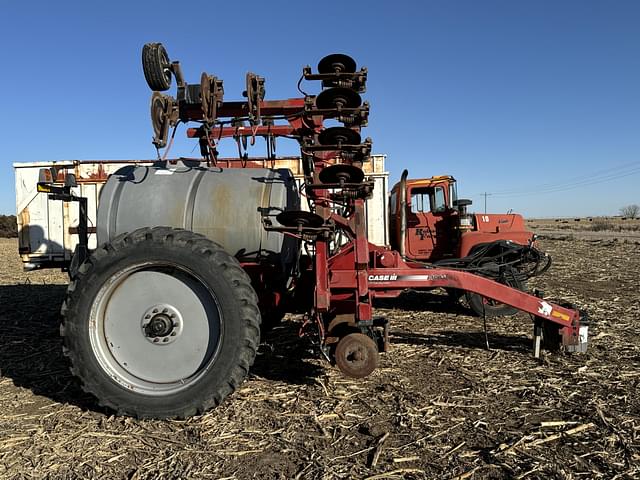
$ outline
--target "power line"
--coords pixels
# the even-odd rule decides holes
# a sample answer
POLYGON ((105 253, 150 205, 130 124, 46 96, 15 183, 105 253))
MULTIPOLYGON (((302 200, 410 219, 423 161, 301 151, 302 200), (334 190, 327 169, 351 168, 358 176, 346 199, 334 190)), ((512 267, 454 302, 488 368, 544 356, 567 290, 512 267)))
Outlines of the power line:
POLYGON ((503 198, 527 196, 561 192, 564 191, 608 182, 640 173, 640 168, 636 169, 636 170, 622 174, 615 174, 607 176, 602 176, 594 179, 578 182, 568 183, 564 185, 559 185, 552 188, 540 189, 532 191, 523 191, 519 193, 505 194, 494 194, 503 198))
MULTIPOLYGON (((636 161, 596 171, 575 177, 571 177, 568 179, 560 182, 556 182, 538 185, 534 189, 549 188, 559 186, 563 186, 575 182, 579 182, 585 180, 589 180, 598 175, 609 175, 616 171, 622 171, 630 169, 634 170, 640 167, 640 161, 636 161)), ((520 193, 523 189, 514 189, 510 190, 503 190, 494 193, 520 193)))
MULTIPOLYGON (((491 195, 507 198, 527 196, 561 192, 568 190, 607 182, 634 175, 640 173, 640 162, 635 162, 622 166, 615 167, 579 177, 575 177, 562 183, 556 183, 544 184, 537 187, 531 187, 527 189, 511 190, 491 192, 491 195), (606 174, 601 173, 611 172, 606 174)), ((487 197, 485 192, 478 195, 487 197)))

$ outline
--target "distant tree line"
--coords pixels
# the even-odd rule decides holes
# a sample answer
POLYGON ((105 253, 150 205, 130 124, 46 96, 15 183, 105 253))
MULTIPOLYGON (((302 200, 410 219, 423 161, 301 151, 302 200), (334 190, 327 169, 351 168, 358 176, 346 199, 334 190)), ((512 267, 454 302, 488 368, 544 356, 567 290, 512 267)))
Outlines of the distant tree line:
POLYGON ((634 219, 640 216, 640 205, 634 204, 630 204, 632 205, 628 205, 621 208, 620 211, 621 216, 634 219))
POLYGON ((12 215, 0 215, 0 237, 5 238, 11 238, 19 236, 17 230, 16 216, 12 215))

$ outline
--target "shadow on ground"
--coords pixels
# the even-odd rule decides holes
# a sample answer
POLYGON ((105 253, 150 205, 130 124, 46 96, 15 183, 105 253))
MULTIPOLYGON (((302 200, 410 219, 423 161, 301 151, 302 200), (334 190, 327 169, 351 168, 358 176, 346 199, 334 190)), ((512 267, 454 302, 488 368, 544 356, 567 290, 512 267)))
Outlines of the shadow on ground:
MULTIPOLYGON (((12 379, 15 384, 58 402, 73 404, 85 409, 103 412, 92 396, 83 392, 77 380, 70 374, 67 361, 62 352, 62 342, 59 336, 60 308, 66 289, 65 285, 24 284, 0 286, 0 371, 3 377, 12 379)), ((322 363, 315 361, 320 358, 319 350, 306 338, 300 339, 298 335, 299 322, 286 320, 264 335, 264 340, 250 374, 267 379, 295 384, 311 384, 323 372, 322 363)), ((391 343, 451 346, 482 349, 486 349, 484 332, 440 331, 429 334, 422 334, 392 330, 391 343)), ((457 313, 466 313, 462 306, 443 301, 443 295, 411 292, 398 299, 379 302, 386 308, 457 313)), ((499 335, 489 332, 489 343, 492 349, 511 351, 527 351, 531 348, 529 340, 523 337, 499 335)))
POLYGON ((35 394, 45 396, 57 402, 74 404, 84 409, 100 409, 91 396, 83 392, 78 383, 70 373, 68 363, 62 352, 62 341, 59 335, 60 316, 59 312, 66 290, 66 285, 21 284, 0 286, 0 328, 3 332, 0 336, 0 371, 3 377, 12 379, 15 385, 32 390, 35 394))
POLYGON ((470 310, 462 306, 458 300, 440 290, 434 291, 409 291, 402 292, 397 298, 379 299, 374 299, 374 307, 406 311, 427 311, 435 313, 441 313, 465 315, 471 314, 470 310))
POLYGON ((315 383, 315 379, 324 371, 321 365, 309 361, 322 357, 319 348, 311 344, 308 338, 299 338, 300 323, 286 319, 265 335, 254 364, 250 373, 267 379, 295 384, 310 384, 315 383))
MULTIPOLYGON (((70 374, 68 362, 62 352, 62 341, 59 335, 60 316, 59 312, 66 290, 66 285, 21 284, 21 285, 0 285, 0 373, 2 377, 10 378, 16 386, 27 388, 37 394, 58 402, 72 404, 92 411, 105 412, 92 396, 82 391, 78 381, 70 374)), ((265 342, 260 349, 250 373, 268 379, 298 384, 311 382, 322 371, 321 367, 307 360, 319 357, 318 351, 311 346, 308 340, 298 338, 298 323, 284 322, 265 335, 265 342)))
POLYGON ((390 343, 395 344, 426 345, 459 347, 475 349, 487 349, 486 342, 487 337, 490 350, 498 350, 524 352, 529 352, 532 348, 532 340, 522 336, 516 336, 497 334, 489 332, 486 338, 484 331, 471 332, 461 331, 438 331, 431 334, 422 334, 392 330, 390 333, 390 343))

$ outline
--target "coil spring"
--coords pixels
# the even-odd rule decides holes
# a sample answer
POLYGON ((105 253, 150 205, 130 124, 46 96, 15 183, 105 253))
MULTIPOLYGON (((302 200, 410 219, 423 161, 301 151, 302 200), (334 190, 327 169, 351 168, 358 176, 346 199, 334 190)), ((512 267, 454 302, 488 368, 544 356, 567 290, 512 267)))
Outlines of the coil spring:
POLYGON ((341 192, 345 199, 346 198, 351 199, 355 199, 359 198, 360 194, 359 191, 355 190, 345 190, 341 192))
POLYGON ((337 117, 336 116, 336 120, 343 123, 346 126, 350 126, 356 123, 356 119, 355 115, 342 115, 337 117))
POLYGON ((331 82, 334 87, 351 88, 353 87, 354 83, 352 79, 344 79, 340 80, 335 80, 331 82))

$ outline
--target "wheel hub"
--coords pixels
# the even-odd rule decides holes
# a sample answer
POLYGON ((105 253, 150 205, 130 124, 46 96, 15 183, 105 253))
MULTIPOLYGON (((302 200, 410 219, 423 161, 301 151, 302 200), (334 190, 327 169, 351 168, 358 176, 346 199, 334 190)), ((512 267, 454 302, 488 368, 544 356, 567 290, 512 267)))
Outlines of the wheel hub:
POLYGON ((172 343, 179 337, 182 332, 183 321, 179 312, 175 307, 165 304, 158 304, 148 309, 143 316, 141 323, 142 332, 145 338, 150 342, 156 345, 166 345, 172 343))

